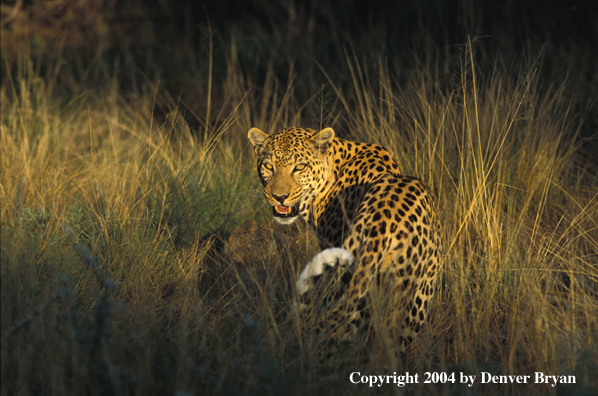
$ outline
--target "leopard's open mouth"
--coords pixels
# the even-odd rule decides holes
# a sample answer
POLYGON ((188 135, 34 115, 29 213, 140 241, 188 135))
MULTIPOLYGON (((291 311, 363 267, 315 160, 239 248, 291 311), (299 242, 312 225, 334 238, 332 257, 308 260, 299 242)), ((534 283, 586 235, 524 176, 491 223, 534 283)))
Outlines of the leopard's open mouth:
POLYGON ((291 207, 280 205, 276 206, 273 206, 273 215, 276 217, 280 217, 284 218, 289 217, 294 217, 298 215, 298 205, 295 205, 291 207))

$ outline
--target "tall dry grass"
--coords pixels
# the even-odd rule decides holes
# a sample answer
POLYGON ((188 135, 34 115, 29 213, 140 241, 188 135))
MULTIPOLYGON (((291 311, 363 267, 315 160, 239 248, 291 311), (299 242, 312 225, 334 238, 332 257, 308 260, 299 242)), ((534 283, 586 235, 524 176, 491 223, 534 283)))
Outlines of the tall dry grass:
MULTIPOLYGON (((579 364, 595 364, 597 283, 596 250, 598 246, 598 193, 595 174, 587 170, 577 156, 579 147, 578 132, 584 121, 583 114, 571 114, 574 99, 566 96, 566 79, 542 88, 533 68, 520 71, 515 78, 504 77, 499 70, 480 71, 472 59, 473 45, 469 43, 461 49, 460 67, 449 90, 440 89, 438 83, 422 73, 410 90, 396 94, 387 70, 381 65, 376 90, 354 60, 348 56, 348 63, 353 65, 354 94, 360 106, 354 112, 346 105, 347 114, 352 114, 347 123, 358 139, 382 142, 402 161, 406 173, 416 175, 429 183, 436 192, 443 225, 445 254, 442 281, 427 335, 444 336, 428 339, 435 347, 417 351, 434 356, 440 352, 442 362, 467 362, 474 371, 497 366, 504 373, 544 371, 575 372, 579 364)), ((338 89, 342 103, 349 103, 338 89)))
MULTIPOLYGON (((301 103, 297 90, 301 82, 291 63, 285 84, 272 66, 258 79, 243 69, 234 40, 228 48, 226 74, 221 86, 212 85, 211 74, 201 83, 207 86, 204 113, 192 113, 196 128, 180 112, 185 106, 156 80, 146 79, 132 94, 122 95, 116 72, 101 89, 89 89, 72 73, 60 73, 61 62, 25 53, 4 61, 1 92, 1 153, 0 164, 2 276, 2 394, 338 394, 363 394, 366 388, 349 384, 350 372, 382 373, 390 367, 402 371, 513 374, 576 374, 577 384, 564 389, 578 395, 596 390, 598 303, 598 209, 596 169, 580 160, 578 131, 586 119, 570 93, 567 77, 550 85, 538 76, 542 58, 513 72, 498 62, 486 70, 475 61, 476 42, 449 49, 459 61, 436 68, 421 63, 413 72, 409 84, 397 84, 384 60, 372 68, 348 50, 345 77, 320 66, 329 88, 301 103), (228 234, 245 219, 254 219, 270 228, 245 131, 256 125, 269 132, 291 125, 318 127, 318 122, 334 127, 340 136, 386 145, 408 174, 423 178, 434 190, 443 225, 444 256, 438 290, 427 327, 402 361, 392 361, 393 341, 383 335, 368 343, 333 346, 334 357, 321 358, 327 347, 309 325, 290 314, 296 276, 316 250, 304 227, 289 231, 273 229, 273 248, 264 253, 253 233, 247 236, 253 258, 233 259, 225 247, 228 234), (308 114, 316 101, 320 112, 308 114)), ((422 384, 406 388, 387 386, 379 391, 385 394, 543 394, 563 391, 543 385, 525 386, 422 384)), ((100 58, 88 70, 111 70, 100 58)), ((212 61, 210 49, 203 63, 212 61)))

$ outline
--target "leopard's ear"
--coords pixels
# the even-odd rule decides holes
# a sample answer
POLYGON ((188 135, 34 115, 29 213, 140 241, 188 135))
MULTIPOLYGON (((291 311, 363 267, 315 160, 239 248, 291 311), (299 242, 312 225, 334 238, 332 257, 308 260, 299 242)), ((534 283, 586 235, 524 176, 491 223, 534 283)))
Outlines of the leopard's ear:
POLYGON ((335 136, 335 131, 331 128, 325 128, 320 131, 310 138, 310 142, 312 142, 314 149, 322 155, 327 154, 329 148, 335 136))
POLYGON ((252 144, 254 145, 255 151, 258 155, 263 146, 264 142, 268 137, 268 135, 264 132, 259 129, 254 127, 255 128, 251 128, 248 132, 248 137, 252 144))

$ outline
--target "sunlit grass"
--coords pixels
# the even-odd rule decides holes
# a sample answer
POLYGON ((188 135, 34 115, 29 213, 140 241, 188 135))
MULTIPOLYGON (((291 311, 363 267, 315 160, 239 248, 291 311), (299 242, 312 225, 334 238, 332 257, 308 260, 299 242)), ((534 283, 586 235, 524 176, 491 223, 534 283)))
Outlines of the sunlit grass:
POLYGON ((598 198, 596 189, 572 187, 571 181, 581 177, 595 185, 595 176, 581 173, 575 159, 578 143, 575 137, 583 119, 570 112, 573 103, 565 95, 565 83, 540 90, 533 70, 523 71, 515 78, 501 75, 499 70, 482 73, 470 59, 472 46, 464 47, 458 83, 451 90, 440 90, 438 82, 422 74, 409 90, 398 95, 391 94, 394 87, 383 65, 376 77, 377 91, 352 57, 347 57, 353 71, 354 91, 359 107, 351 112, 348 98, 336 90, 348 113, 348 128, 357 139, 381 142, 401 161, 406 173, 419 176, 435 189, 444 230, 443 278, 429 327, 436 347, 431 350, 418 348, 418 353, 437 353, 441 348, 451 362, 467 362, 480 368, 491 362, 498 364, 503 372, 575 370, 575 363, 582 351, 595 349, 596 325, 596 263, 598 198), (570 304, 578 299, 585 302, 573 308, 570 304))
MULTIPOLYGON (((447 85, 422 65, 409 85, 401 89, 381 59, 376 70, 368 70, 347 50, 349 89, 341 87, 336 75, 322 67, 331 90, 326 121, 342 137, 382 144, 394 154, 406 174, 418 176, 434 189, 443 227, 444 259, 429 322, 412 350, 399 363, 386 356, 396 346, 386 333, 369 344, 336 346, 334 358, 323 359, 322 343, 313 330, 290 313, 296 276, 317 249, 302 227, 285 230, 271 226, 245 133, 253 125, 269 132, 291 125, 317 127, 294 94, 297 84, 291 67, 287 84, 282 86, 270 68, 257 89, 235 60, 233 44, 220 104, 207 99, 205 114, 193 114, 200 127, 193 131, 181 113, 179 103, 157 83, 148 83, 143 95, 122 97, 114 80, 106 91, 86 91, 66 101, 54 93, 56 73, 41 73, 35 59, 25 57, 3 69, 0 173, 2 252, 2 394, 186 394, 306 394, 362 394, 364 388, 349 386, 348 376, 353 370, 383 374, 385 369, 505 374, 576 374, 580 389, 598 386, 595 378, 598 318, 598 204, 596 176, 578 163, 578 130, 584 122, 567 93, 567 80, 545 87, 531 66, 511 74, 500 68, 480 70, 472 58, 473 43, 455 49, 462 56, 447 85), (248 230, 248 251, 239 262, 225 249, 227 235, 246 218, 256 220, 268 230, 262 236, 248 230), (159 123, 154 113, 158 105, 170 110, 159 123)), ((487 392, 539 394, 552 390, 540 386, 533 388, 487 388, 487 392)), ((424 393, 449 389, 429 387, 415 390, 424 393)))

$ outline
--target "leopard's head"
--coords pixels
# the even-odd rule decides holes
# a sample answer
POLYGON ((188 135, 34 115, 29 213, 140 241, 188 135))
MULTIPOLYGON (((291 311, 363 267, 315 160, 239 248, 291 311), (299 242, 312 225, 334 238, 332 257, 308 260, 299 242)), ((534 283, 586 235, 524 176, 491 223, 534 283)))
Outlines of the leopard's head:
POLYGON ((311 129, 293 128, 288 128, 269 136, 257 128, 251 128, 248 133, 249 139, 254 146, 258 156, 257 163, 257 172, 264 187, 263 192, 267 202, 271 205, 275 219, 281 224, 292 224, 300 214, 305 218, 314 196, 322 191, 329 177, 327 154, 334 137, 334 131, 330 127, 317 132, 311 129))

